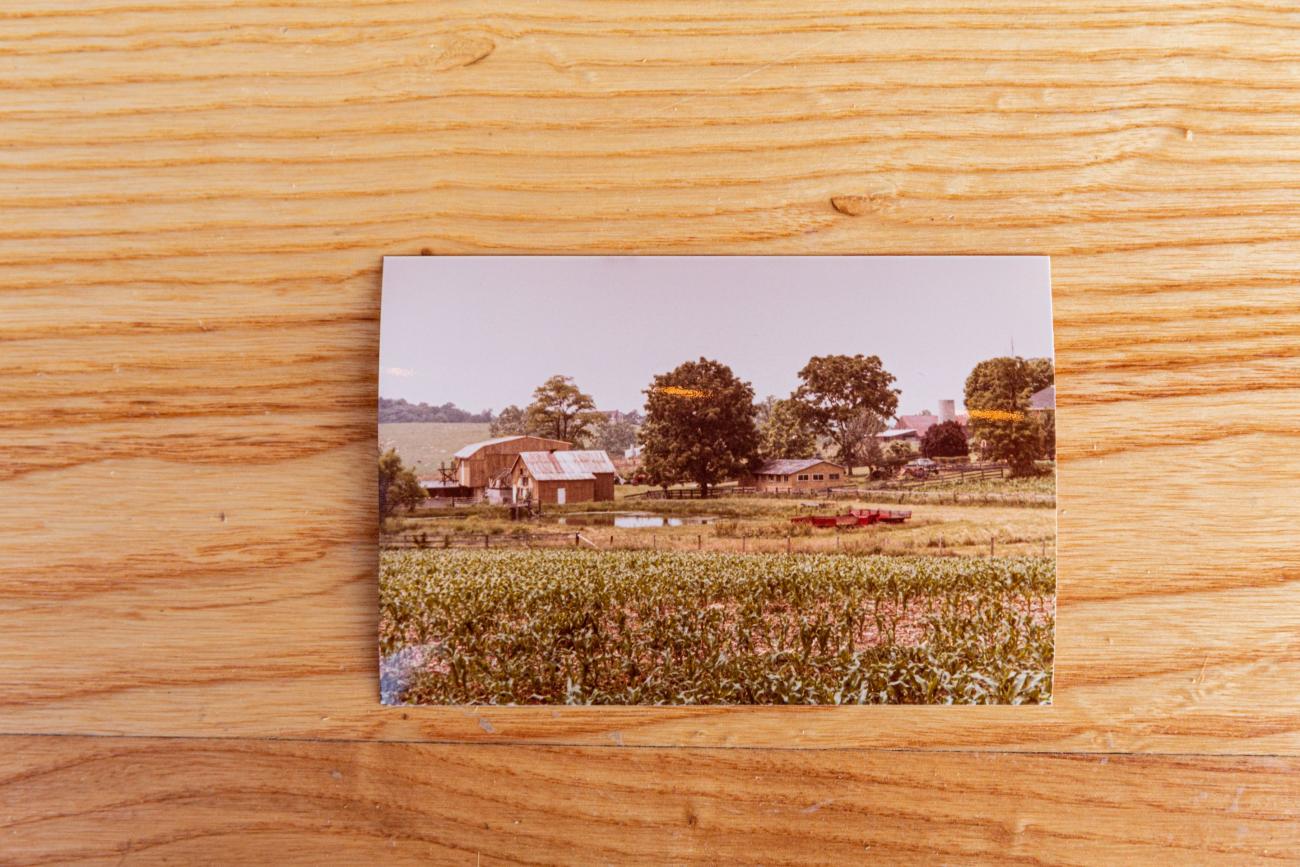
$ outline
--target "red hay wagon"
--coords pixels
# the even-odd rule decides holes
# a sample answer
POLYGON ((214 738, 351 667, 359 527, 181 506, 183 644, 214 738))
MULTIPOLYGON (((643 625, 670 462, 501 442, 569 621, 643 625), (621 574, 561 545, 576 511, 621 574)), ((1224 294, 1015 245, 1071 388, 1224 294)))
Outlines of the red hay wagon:
POLYGON ((865 509, 863 510, 854 510, 842 515, 812 515, 798 516, 791 519, 792 523, 802 523, 821 528, 847 528, 861 526, 868 526, 878 523, 900 524, 911 518, 911 511, 865 509))

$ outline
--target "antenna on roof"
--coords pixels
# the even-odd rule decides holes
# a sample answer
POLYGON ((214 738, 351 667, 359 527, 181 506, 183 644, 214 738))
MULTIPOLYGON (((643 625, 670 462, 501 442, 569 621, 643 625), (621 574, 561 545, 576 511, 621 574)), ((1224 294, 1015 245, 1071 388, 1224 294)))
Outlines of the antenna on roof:
POLYGON ((1011 357, 1015 357, 1014 338, 1013 334, 1010 338, 1010 351, 1011 357))

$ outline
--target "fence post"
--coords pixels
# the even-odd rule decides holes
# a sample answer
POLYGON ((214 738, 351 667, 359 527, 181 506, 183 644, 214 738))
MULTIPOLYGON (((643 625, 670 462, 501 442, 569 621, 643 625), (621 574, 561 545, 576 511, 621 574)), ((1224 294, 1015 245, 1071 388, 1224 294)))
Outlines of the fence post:
POLYGON ((995 556, 995 538, 991 536, 990 539, 990 556, 991 558, 995 556))
POLYGON ((702 551, 702 534, 697 534, 697 549, 702 551))
POLYGON ((484 548, 486 549, 490 547, 490 538, 489 534, 485 533, 484 536, 484 548))
POLYGON ((580 534, 575 531, 574 538, 574 542, 575 548, 579 547, 580 541, 580 534))
POLYGON ((787 537, 787 554, 792 553, 792 533, 788 530, 787 537))

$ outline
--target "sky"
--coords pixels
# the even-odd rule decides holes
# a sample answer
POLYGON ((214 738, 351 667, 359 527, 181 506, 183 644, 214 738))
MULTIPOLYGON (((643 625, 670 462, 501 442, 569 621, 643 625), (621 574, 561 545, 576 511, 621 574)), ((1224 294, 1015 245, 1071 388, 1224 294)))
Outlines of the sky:
POLYGON ((1028 358, 1053 356, 1050 269, 1047 257, 450 257, 385 257, 382 300, 379 392, 382 397, 435 404, 450 402, 470 412, 529 404, 533 390, 552 374, 570 375, 601 409, 640 410, 652 376, 703 356, 721 361, 754 387, 757 398, 787 396, 799 383, 797 372, 814 354, 878 355, 900 391, 899 413, 937 412, 939 399, 955 399, 961 412, 964 380, 976 362, 1012 353, 1028 358))

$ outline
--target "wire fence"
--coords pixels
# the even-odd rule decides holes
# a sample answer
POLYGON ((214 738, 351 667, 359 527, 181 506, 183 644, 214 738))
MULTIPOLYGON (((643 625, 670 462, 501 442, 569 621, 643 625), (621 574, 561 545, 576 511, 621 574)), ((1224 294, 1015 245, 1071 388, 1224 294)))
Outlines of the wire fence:
POLYGON ((910 540, 890 540, 845 530, 826 535, 793 529, 784 536, 724 537, 695 534, 642 533, 630 535, 591 533, 397 534, 381 537, 380 550, 424 550, 432 552, 457 549, 502 550, 572 548, 611 551, 694 551, 720 553, 836 553, 855 554, 995 556, 1009 554, 1028 554, 1044 556, 1055 553, 1055 537, 997 539, 996 535, 984 539, 963 534, 951 538, 935 537, 918 544, 910 540))

